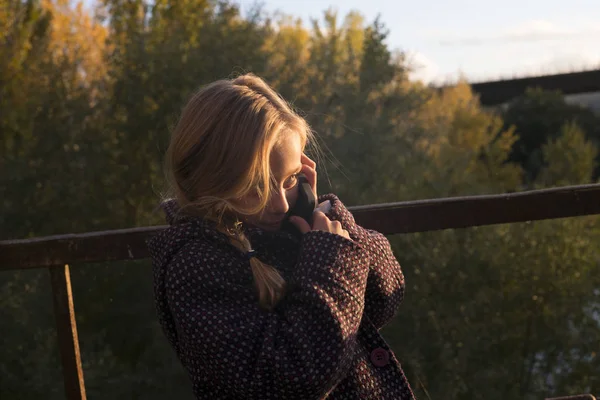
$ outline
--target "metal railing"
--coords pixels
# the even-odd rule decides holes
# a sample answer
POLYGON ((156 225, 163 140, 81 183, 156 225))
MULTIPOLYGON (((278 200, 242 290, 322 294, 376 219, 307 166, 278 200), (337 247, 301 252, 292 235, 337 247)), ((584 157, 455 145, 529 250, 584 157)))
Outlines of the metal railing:
MULTIPOLYGON (((386 234, 412 233, 453 228, 464 228, 478 226, 600 214, 600 184, 591 184, 495 195, 469 196, 349 207, 357 222, 364 227, 386 234)), ((68 264, 142 259, 148 256, 145 240, 166 227, 156 226, 77 234, 60 235, 29 239, 0 241, 0 271, 15 269, 48 268, 50 273, 59 347, 63 371, 66 397, 70 400, 82 400, 86 398, 68 264)), ((590 394, 561 399, 594 400, 590 394)))

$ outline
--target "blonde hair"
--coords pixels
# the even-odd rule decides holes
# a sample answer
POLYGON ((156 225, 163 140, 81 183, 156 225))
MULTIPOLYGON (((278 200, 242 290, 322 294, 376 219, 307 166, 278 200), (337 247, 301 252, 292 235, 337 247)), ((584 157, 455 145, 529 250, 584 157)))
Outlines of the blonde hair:
MULTIPOLYGON (((165 161, 165 170, 169 187, 169 196, 175 198, 182 212, 210 219, 217 223, 217 229, 227 235, 232 245, 244 252, 251 250, 251 243, 242 230, 236 216, 252 215, 264 210, 274 189, 270 169, 269 156, 272 148, 292 132, 300 134, 302 150, 313 138, 312 132, 304 119, 294 112, 282 98, 260 78, 250 73, 231 80, 220 80, 203 87, 193 95, 186 105, 172 134, 165 161), (260 201, 253 208, 247 208, 235 201, 250 193, 256 194, 260 201)), ((260 306, 269 310, 277 304, 285 289, 285 282, 278 270, 254 257, 250 261, 260 306)))

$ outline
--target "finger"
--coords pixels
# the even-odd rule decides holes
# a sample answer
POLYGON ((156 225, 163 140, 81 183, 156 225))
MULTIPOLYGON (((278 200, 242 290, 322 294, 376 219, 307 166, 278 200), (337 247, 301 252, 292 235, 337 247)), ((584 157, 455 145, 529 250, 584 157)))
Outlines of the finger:
POLYGON ((316 163, 305 154, 303 153, 301 156, 301 163, 304 164, 308 165, 312 168, 315 169, 316 167, 316 163))
POLYGON ((312 229, 311 228, 308 222, 302 218, 297 216, 291 216, 289 220, 294 226, 296 226, 301 233, 304 234, 310 231, 312 229))
POLYGON ((311 167, 307 164, 303 164, 301 172, 305 175, 315 195, 316 198, 317 196, 317 173, 315 169, 311 167))
POLYGON ((312 223, 313 221, 313 228, 314 230, 318 230, 329 231, 329 227, 330 221, 324 213, 320 211, 316 210, 313 214, 312 223))

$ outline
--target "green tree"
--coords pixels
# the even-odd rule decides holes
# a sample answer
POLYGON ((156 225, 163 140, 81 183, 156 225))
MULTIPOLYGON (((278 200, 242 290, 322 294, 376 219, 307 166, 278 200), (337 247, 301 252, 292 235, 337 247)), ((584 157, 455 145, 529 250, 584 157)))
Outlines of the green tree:
MULTIPOLYGON (((41 236, 60 232, 85 231, 88 223, 73 217, 73 211, 86 203, 86 158, 82 156, 86 151, 81 135, 85 126, 89 126, 93 114, 91 104, 95 92, 92 79, 99 66, 93 63, 95 32, 96 27, 78 11, 65 6, 65 2, 5 1, 0 5, 2 40, 0 63, 0 151, 0 169, 4 172, 0 178, 0 191, 3 195, 0 214, 1 237, 6 238, 41 236)), ((11 322, 10 330, 2 335, 5 339, 0 347, 1 358, 9 362, 2 364, 3 375, 0 396, 9 398, 62 397, 60 373, 47 272, 43 271, 3 272, 0 282, 0 302, 2 306, 2 320, 11 322)))
POLYGON ((548 140, 557 138, 561 133, 562 126, 569 121, 577 124, 585 134, 586 138, 596 145, 600 145, 600 117, 589 109, 566 102, 563 95, 559 92, 544 91, 540 89, 529 89, 524 95, 512 101, 502 114, 506 128, 514 126, 519 137, 513 148, 510 160, 519 163, 526 171, 526 181, 531 182, 535 179, 543 163, 542 147, 548 140))
POLYGON ((545 164, 541 169, 538 180, 539 184, 547 187, 572 185, 590 183, 595 169, 595 161, 598 157, 598 148, 588 140, 580 128, 575 123, 569 123, 564 125, 558 138, 549 140, 541 149, 545 164))
MULTIPOLYGON (((258 9, 243 17, 234 3, 193 0, 176 1, 104 0, 93 15, 66 0, 30 1, 0 0, 0 168, 11 173, 0 176, 2 238, 16 238, 147 225, 164 222, 156 207, 163 184, 160 167, 170 128, 187 97, 200 85, 243 71, 263 75, 305 115, 331 156, 320 160, 319 192, 334 190, 348 205, 520 190, 524 167, 535 164, 537 170, 526 182, 535 187, 589 182, 594 156, 594 119, 586 120, 580 109, 563 112, 562 98, 532 93, 509 106, 504 120, 483 110, 465 83, 440 92, 409 80, 402 52, 393 52, 386 43, 387 29, 377 20, 369 24, 355 11, 342 18, 329 9, 307 29, 293 16, 270 15, 258 9), (528 132, 540 134, 526 150, 527 163, 513 155, 530 139, 528 132)), ((598 329, 598 252, 600 237, 597 217, 397 236, 391 239, 408 280, 407 298, 397 318, 383 332, 396 351, 419 397, 471 398, 531 398, 598 390, 596 344, 598 329)), ((192 398, 187 378, 163 336, 152 305, 152 278, 147 262, 70 266, 88 395, 119 399, 192 398)), ((0 275, 0 320, 10 321, 0 348, 0 376, 0 398, 63 398, 47 275, 43 270, 0 275)))
MULTIPOLYGON (((3 197, 2 207, 3 211, 0 215, 1 237, 8 238, 12 229, 11 216, 19 212, 17 199, 9 196, 8 188, 17 182, 22 185, 22 175, 27 166, 27 153, 31 136, 31 122, 29 118, 39 106, 35 98, 28 96, 35 84, 31 77, 40 74, 39 65, 48 41, 48 27, 51 17, 35 0, 27 2, 8 0, 1 0, 0 5, 0 148, 2 152, 0 159, 0 171, 14 171, 12 175, 2 174, 0 180, 3 197)), ((23 235, 23 231, 19 230, 16 235, 23 235)))
MULTIPOLYGON (((556 395, 589 392, 597 385, 592 372, 598 368, 591 344, 599 329, 598 322, 591 314, 597 303, 598 267, 598 217, 582 218, 406 235, 394 238, 395 249, 405 268, 408 284, 406 301, 394 323, 385 330, 422 395, 460 399, 483 398, 518 398, 535 399, 556 395), (490 393, 489 387, 502 389, 490 393)), ((482 111, 469 89, 459 86, 434 97, 420 113, 425 128, 417 145, 430 159, 421 166, 422 185, 411 188, 416 197, 427 198, 454 195, 518 190, 521 182, 520 167, 508 162, 515 138, 511 130, 502 131, 502 121, 482 111)), ((596 154, 575 127, 571 125, 565 128, 563 137, 545 146, 543 153, 549 166, 540 175, 544 180, 533 184, 589 183, 593 159, 596 154), (573 163, 575 154, 583 155, 579 163, 573 163)))

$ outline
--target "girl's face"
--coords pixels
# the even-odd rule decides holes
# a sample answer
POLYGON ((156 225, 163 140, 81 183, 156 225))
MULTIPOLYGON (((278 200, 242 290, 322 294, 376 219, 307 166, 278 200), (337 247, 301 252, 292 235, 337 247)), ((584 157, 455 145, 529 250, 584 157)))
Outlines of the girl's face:
MULTIPOLYGON (((275 231, 279 230, 288 210, 295 205, 298 194, 297 175, 307 167, 303 164, 303 160, 308 159, 302 153, 300 135, 296 134, 289 134, 286 138, 273 148, 270 155, 270 167, 275 183, 275 190, 271 192, 271 197, 265 208, 261 213, 244 217, 245 222, 269 231, 275 231)), ((259 201, 257 196, 247 195, 241 200, 247 205, 251 205, 255 204, 259 201)))

